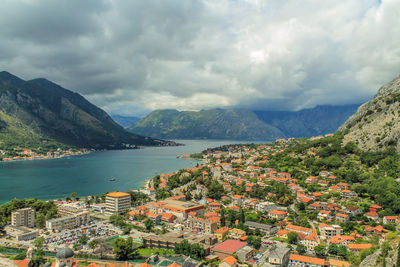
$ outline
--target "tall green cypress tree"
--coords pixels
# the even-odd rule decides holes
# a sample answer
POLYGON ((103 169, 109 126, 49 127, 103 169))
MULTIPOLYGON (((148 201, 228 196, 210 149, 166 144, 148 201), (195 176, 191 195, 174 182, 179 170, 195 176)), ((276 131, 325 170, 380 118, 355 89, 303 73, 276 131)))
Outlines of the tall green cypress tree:
POLYGON ((221 216, 221 220, 220 218, 221 224, 221 226, 225 226, 226 225, 225 216, 225 210, 223 207, 221 210, 221 215, 220 213, 221 216))

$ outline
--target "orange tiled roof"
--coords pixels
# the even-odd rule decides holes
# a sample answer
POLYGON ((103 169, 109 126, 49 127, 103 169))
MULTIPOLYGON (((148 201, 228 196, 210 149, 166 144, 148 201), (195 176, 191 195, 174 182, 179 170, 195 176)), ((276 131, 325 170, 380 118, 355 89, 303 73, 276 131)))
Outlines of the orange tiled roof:
POLYGON ((293 254, 291 254, 289 259, 292 260, 297 261, 304 262, 312 264, 325 265, 325 260, 320 258, 311 257, 299 255, 293 254))
POLYGON ((112 197, 118 198, 123 197, 129 196, 129 195, 128 193, 120 192, 110 192, 112 193, 108 193, 107 196, 112 197))

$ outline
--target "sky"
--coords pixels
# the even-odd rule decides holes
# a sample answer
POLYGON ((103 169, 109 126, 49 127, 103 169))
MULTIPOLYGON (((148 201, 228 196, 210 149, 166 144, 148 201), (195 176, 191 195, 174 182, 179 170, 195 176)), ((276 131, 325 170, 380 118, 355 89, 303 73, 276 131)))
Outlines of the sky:
POLYGON ((42 76, 66 88, 80 93, 92 102, 112 114, 143 116, 156 109, 196 110, 214 108, 246 108, 262 110, 297 110, 326 104, 339 105, 365 102, 375 94, 380 86, 390 81, 400 73, 400 0, 394 0, 301 0, 121 0, 2 0, 0 4, 0 70, 6 70, 26 80, 42 76))

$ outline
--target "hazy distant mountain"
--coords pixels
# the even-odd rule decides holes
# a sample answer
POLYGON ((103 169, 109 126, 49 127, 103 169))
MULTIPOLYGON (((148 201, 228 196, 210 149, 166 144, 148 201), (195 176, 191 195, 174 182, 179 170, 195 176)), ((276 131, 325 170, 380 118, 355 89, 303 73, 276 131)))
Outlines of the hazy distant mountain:
POLYGON ((229 110, 219 109, 203 110, 196 112, 192 111, 162 110, 156 110, 135 124, 126 128, 131 132, 158 138, 187 139, 230 139, 253 140, 269 140, 284 137, 301 137, 325 134, 335 132, 340 125, 357 109, 357 105, 350 105, 346 106, 319 106, 312 109, 306 109, 295 112, 291 111, 261 111, 239 110, 229 110))
POLYGON ((261 120, 268 124, 276 127, 282 131, 287 137, 305 137, 321 135, 335 132, 338 128, 341 125, 356 111, 359 105, 352 105, 336 106, 324 105, 322 106, 317 106, 314 108, 308 109, 304 109, 297 111, 254 111, 261 120))
POLYGON ((341 128, 341 130, 347 130, 348 132, 344 137, 344 142, 348 142, 351 141, 357 144, 362 150, 379 150, 384 149, 390 146, 394 146, 400 152, 400 113, 400 75, 399 75, 389 83, 381 87, 375 96, 371 100, 360 106, 356 113, 349 118, 341 128))
POLYGON ((113 115, 112 116, 111 114, 111 118, 117 123, 124 128, 132 125, 139 121, 140 121, 141 118, 132 116, 113 115))
POLYGON ((261 121, 254 112, 246 110, 230 110, 214 109, 212 110, 202 110, 198 112, 188 111, 184 111, 180 112, 176 110, 157 110, 151 113, 143 119, 127 129, 135 133, 141 134, 146 133, 152 137, 168 137, 172 139, 240 139, 261 140, 267 138, 272 139, 284 135, 280 130, 261 121))
POLYGON ((0 143, 16 143, 29 141, 33 143, 42 141, 47 139, 57 141, 65 144, 89 148, 121 148, 133 145, 163 145, 167 142, 133 134, 126 131, 112 120, 106 112, 92 104, 79 94, 65 89, 54 83, 42 78, 25 81, 3 70, 0 74, 0 143))

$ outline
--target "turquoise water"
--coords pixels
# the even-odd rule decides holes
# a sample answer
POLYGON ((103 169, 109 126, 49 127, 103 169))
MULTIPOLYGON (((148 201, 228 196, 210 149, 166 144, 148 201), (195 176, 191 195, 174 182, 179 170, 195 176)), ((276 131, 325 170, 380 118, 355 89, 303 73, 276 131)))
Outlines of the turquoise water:
POLYGON ((59 198, 63 198, 73 192, 77 192, 78 196, 94 195, 117 190, 122 191, 141 188, 146 180, 160 173, 169 173, 179 169, 195 166, 199 161, 188 159, 176 159, 177 155, 195 153, 211 147, 219 146, 224 144, 243 143, 243 141, 199 140, 176 140, 186 146, 172 147, 154 147, 137 150, 125 150, 101 151, 83 155, 65 158, 46 160, 11 162, 0 162, 0 204, 15 198, 36 198, 45 200, 59 198), (113 182, 108 181, 113 177, 117 180, 113 182))

